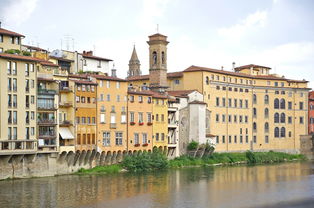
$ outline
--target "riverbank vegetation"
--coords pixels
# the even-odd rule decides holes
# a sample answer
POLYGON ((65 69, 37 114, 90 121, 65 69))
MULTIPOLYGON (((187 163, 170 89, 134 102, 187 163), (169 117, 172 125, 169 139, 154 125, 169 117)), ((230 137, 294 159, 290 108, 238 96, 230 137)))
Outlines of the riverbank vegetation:
POLYGON ((123 159, 122 163, 113 165, 103 166, 98 166, 94 168, 90 169, 80 169, 76 174, 108 174, 122 172, 120 171, 125 170, 131 172, 139 172, 159 170, 170 168, 176 168, 198 166, 224 165, 245 164, 259 164, 274 163, 290 161, 302 160, 306 160, 306 156, 299 154, 290 154, 286 153, 269 151, 270 152, 252 152, 248 151, 243 153, 214 153, 209 156, 204 157, 200 158, 196 158, 189 156, 183 156, 176 158, 172 160, 168 160, 166 156, 160 152, 156 151, 152 153, 144 153, 137 155, 127 156, 123 159))

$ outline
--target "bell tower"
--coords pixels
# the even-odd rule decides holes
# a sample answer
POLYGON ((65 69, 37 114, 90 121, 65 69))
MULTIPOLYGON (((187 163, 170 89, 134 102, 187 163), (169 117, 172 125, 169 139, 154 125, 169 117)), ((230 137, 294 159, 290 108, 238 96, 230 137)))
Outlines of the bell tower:
POLYGON ((138 76, 141 75, 140 65, 141 65, 139 60, 137 54, 135 47, 135 44, 133 50, 131 57, 131 59, 129 61, 129 66, 128 77, 138 76))
POLYGON ((156 33, 156 34, 149 36, 149 41, 146 42, 149 44, 149 76, 150 86, 151 90, 163 92, 167 87, 167 46, 169 42, 167 40, 167 36, 165 36, 159 33, 156 33))

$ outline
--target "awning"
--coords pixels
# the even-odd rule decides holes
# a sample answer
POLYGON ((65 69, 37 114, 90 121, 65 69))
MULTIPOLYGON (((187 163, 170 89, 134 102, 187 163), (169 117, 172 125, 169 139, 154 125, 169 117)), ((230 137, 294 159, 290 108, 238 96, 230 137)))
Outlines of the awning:
POLYGON ((69 128, 67 127, 60 127, 59 129, 59 133, 62 139, 74 139, 74 137, 69 128))

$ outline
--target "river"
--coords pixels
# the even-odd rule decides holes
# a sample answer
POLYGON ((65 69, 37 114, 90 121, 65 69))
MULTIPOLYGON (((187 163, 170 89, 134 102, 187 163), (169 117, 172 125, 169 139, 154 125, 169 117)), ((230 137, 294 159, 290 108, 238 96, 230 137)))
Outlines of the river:
POLYGON ((0 208, 10 207, 33 208, 40 207, 45 208, 49 207, 84 208, 123 208, 128 207, 133 208, 192 208, 215 207, 287 207, 314 207, 314 163, 308 162, 295 162, 269 165, 216 167, 196 168, 187 168, 142 174, 123 173, 114 175, 86 175, 82 176, 71 175, 52 177, 10 180, 0 181, 0 208))

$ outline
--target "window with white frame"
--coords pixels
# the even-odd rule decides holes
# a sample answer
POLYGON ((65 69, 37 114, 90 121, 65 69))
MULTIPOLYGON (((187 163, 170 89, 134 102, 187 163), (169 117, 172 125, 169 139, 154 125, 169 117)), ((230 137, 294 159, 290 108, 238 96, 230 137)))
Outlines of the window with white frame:
POLYGON ((138 133, 134 133, 134 144, 139 144, 139 134, 138 133))
POLYGON ((102 113, 100 115, 100 123, 105 123, 105 115, 106 114, 102 113))
POLYGON ((116 145, 122 145, 123 137, 123 133, 121 132, 116 132, 115 135, 115 139, 116 145))
POLYGON ((110 132, 103 132, 103 146, 110 146, 110 132))
POLYGON ((147 137, 147 133, 143 133, 142 136, 142 142, 143 144, 147 144, 148 142, 147 137))

